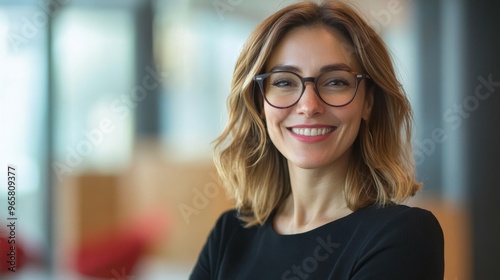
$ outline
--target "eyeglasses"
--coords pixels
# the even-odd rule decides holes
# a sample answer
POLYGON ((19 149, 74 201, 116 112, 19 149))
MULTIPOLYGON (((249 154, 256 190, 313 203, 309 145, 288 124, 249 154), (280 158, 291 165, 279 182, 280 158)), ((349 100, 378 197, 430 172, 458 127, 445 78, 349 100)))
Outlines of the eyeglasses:
POLYGON ((370 80, 370 76, 366 74, 361 74, 344 70, 334 70, 323 73, 316 77, 302 77, 293 72, 285 71, 279 71, 267 73, 255 76, 253 79, 259 86, 261 93, 268 104, 276 108, 283 109, 291 107, 299 101, 306 88, 305 83, 309 82, 313 83, 315 92, 322 101, 328 105, 334 107, 340 107, 348 105, 354 98, 356 94, 361 80, 366 78, 370 80))

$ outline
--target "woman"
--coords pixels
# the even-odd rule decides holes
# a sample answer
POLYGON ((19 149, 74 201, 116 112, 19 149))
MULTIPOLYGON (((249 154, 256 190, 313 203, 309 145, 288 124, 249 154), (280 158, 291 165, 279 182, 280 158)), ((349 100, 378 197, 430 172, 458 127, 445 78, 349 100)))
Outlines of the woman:
POLYGON ((411 151, 411 107, 396 78, 388 51, 378 35, 350 6, 339 2, 326 2, 319 4, 303 2, 282 9, 263 21, 250 36, 237 62, 228 103, 229 111, 229 124, 216 142, 216 165, 223 181, 236 203, 236 209, 223 214, 213 229, 189 279, 419 279, 443 279, 444 270, 442 229, 430 211, 399 205, 422 186, 414 179, 414 166, 411 151))

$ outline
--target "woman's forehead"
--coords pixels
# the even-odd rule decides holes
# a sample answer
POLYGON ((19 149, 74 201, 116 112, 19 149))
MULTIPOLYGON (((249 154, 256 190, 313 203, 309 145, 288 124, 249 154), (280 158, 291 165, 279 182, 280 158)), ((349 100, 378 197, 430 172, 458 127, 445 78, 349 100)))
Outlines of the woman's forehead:
POLYGON ((361 71, 361 67, 358 61, 353 48, 349 41, 337 30, 318 25, 316 26, 307 26, 297 27, 289 31, 279 42, 274 48, 266 64, 266 71, 268 71, 277 65, 290 65, 297 68, 301 71, 310 72, 318 72, 320 68, 326 65, 341 64, 346 65, 353 71, 361 71))

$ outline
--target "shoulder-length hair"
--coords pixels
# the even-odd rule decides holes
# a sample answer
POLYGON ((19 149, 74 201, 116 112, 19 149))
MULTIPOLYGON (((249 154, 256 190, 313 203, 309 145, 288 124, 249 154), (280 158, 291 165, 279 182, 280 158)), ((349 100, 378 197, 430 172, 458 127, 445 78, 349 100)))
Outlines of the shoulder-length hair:
POLYGON ((373 204, 384 205, 402 202, 422 187, 415 179, 414 161, 411 147, 412 113, 409 102, 402 88, 397 80, 390 56, 382 39, 350 5, 336 1, 327 1, 320 4, 303 2, 291 5, 280 10, 263 21, 251 34, 243 48, 235 67, 230 94, 227 101, 229 113, 228 125, 215 142, 214 153, 215 164, 229 194, 234 200, 243 220, 247 227, 264 223, 273 211, 278 208, 291 192, 287 161, 274 146, 267 135, 265 122, 262 118, 263 101, 252 78, 264 71, 265 64, 274 48, 285 34, 295 27, 317 25, 337 30, 352 44, 349 48, 357 58, 364 70, 371 78, 369 90, 373 91, 374 101, 370 119, 366 122, 362 122, 358 135, 354 143, 347 173, 344 193, 347 206, 353 211, 373 204))

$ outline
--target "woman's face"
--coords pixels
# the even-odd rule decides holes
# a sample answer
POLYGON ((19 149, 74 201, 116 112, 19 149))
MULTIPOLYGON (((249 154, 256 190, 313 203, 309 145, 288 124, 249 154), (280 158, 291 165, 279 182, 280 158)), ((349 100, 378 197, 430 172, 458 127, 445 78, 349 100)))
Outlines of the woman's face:
MULTIPOLYGON (((325 167, 332 167, 339 164, 345 167, 350 157, 350 148, 357 136, 362 118, 367 120, 370 114, 373 102, 373 95, 365 93, 365 82, 361 81, 356 95, 353 101, 344 107, 333 107, 326 104, 316 95, 313 83, 308 82, 301 98, 294 106, 284 109, 277 109, 264 102, 264 114, 270 139, 291 165, 306 169, 313 169, 325 167), (306 136, 312 134, 316 136, 306 136)), ((361 73, 362 69, 353 52, 351 45, 339 32, 319 26, 294 28, 285 35, 273 51, 266 65, 266 72, 284 69, 291 69, 302 77, 316 77, 322 73, 321 69, 327 66, 337 65, 355 72, 361 73)))

